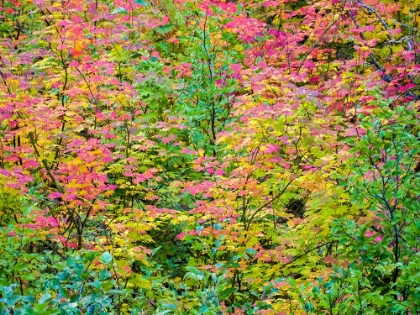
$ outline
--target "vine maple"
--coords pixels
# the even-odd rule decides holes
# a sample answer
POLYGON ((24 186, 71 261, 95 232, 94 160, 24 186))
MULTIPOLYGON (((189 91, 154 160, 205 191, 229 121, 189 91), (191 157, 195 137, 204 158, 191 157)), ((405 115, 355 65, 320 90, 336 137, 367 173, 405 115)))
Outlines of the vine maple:
POLYGON ((4 0, 0 6, 0 194, 0 275, 1 312, 27 314, 105 314, 165 313, 188 314, 307 314, 325 312, 332 314, 413 314, 419 311, 416 272, 419 232, 417 226, 419 145, 418 140, 419 68, 418 23, 419 1, 358 0, 238 1, 209 0, 195 1, 102 0, 94 1, 4 0))

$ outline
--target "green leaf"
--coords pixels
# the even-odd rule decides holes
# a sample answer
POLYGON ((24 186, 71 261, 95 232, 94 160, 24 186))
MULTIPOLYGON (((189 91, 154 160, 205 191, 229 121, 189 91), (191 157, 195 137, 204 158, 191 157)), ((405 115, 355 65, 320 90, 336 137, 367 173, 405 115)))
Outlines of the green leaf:
POLYGON ((114 14, 124 13, 128 13, 127 10, 121 7, 118 7, 114 9, 111 13, 111 14, 116 15, 114 14))
POLYGON ((152 250, 151 256, 154 256, 156 253, 157 252, 163 247, 161 246, 158 247, 152 250))
POLYGON ((143 5, 147 7, 148 7, 148 3, 146 1, 142 0, 135 0, 134 2, 138 4, 143 5))
POLYGON ((108 252, 104 252, 101 256, 101 262, 105 264, 109 264, 112 260, 112 255, 108 252))
POLYGON ((238 290, 235 288, 231 287, 226 289, 221 292, 220 293, 220 297, 222 300, 227 298, 232 294, 236 292, 238 290))
MULTIPOLYGON (((102 281, 107 279, 111 277, 111 273, 107 270, 101 270, 99 273, 99 280, 101 280, 102 281)), ((112 257, 111 258, 112 260, 112 257)))
POLYGON ((48 293, 45 293, 38 301, 38 303, 42 304, 48 301, 51 297, 52 296, 48 293))

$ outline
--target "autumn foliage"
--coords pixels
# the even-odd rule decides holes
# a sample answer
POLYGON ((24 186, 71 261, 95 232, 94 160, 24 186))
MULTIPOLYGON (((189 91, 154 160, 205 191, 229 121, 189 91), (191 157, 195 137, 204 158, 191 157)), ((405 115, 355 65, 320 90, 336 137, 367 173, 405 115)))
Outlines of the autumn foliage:
POLYGON ((384 314, 418 314, 420 310, 420 129, 419 124, 420 82, 419 0, 277 0, 273 1, 183 0, 3 0, 0 5, 0 314, 384 314))

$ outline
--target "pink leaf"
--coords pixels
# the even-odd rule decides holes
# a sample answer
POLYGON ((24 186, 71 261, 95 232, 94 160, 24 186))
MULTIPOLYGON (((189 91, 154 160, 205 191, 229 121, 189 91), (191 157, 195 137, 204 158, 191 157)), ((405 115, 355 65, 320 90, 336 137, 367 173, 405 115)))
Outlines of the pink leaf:
POLYGON ((225 175, 227 173, 222 169, 217 169, 215 174, 221 176, 225 175))
POLYGON ((230 67, 233 72, 236 73, 240 72, 242 67, 241 64, 231 64, 230 67))
POLYGON ((372 237, 374 234, 374 232, 370 230, 367 230, 365 234, 366 237, 372 237))
POLYGON ((68 242, 66 245, 68 246, 66 247, 69 247, 73 249, 77 249, 77 247, 78 247, 76 243, 72 242, 68 242))
POLYGON ((378 236, 373 240, 376 242, 381 242, 383 239, 384 238, 380 235, 378 236))
POLYGON ((48 198, 50 199, 54 199, 62 197, 63 194, 59 192, 54 192, 50 194, 49 194, 48 198))

